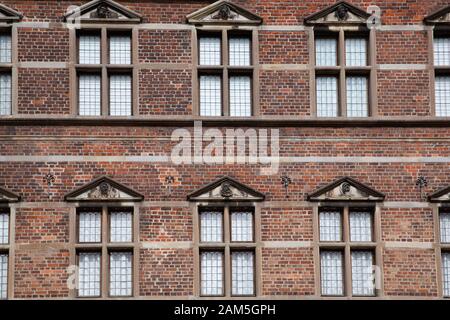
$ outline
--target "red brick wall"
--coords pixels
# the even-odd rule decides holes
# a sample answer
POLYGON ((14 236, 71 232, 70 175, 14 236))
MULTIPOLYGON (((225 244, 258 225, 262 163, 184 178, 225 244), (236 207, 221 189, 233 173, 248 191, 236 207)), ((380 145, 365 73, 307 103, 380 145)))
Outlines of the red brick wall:
POLYGON ((390 208, 382 210, 381 221, 382 239, 385 241, 398 241, 409 242, 413 241, 424 242, 434 242, 434 223, 432 210, 428 209, 407 209, 403 208, 399 209, 394 209, 390 208))
POLYGON ((168 241, 192 241, 192 234, 193 230, 192 223, 192 216, 189 208, 179 208, 165 207, 161 208, 157 207, 150 207, 140 209, 140 235, 141 241, 163 242, 168 241))
POLYGON ((428 63, 428 53, 430 48, 428 46, 428 37, 427 32, 421 31, 422 32, 412 31, 385 31, 376 33, 377 53, 377 64, 424 64, 428 63))
POLYGON ((180 63, 191 64, 192 62, 191 45, 191 31, 181 30, 139 30, 139 62, 144 63, 180 63))
POLYGON ((261 213, 261 237, 263 241, 313 241, 312 209, 308 208, 264 208, 261 213))
POLYGON ((307 64, 309 61, 308 38, 307 33, 303 31, 302 32, 272 31, 261 31, 259 34, 259 62, 262 64, 307 64))
POLYGON ((19 61, 23 61, 28 62, 32 61, 45 62, 49 61, 54 62, 67 62, 69 59, 69 31, 66 29, 60 29, 54 28, 50 29, 38 28, 18 28, 18 53, 19 61))

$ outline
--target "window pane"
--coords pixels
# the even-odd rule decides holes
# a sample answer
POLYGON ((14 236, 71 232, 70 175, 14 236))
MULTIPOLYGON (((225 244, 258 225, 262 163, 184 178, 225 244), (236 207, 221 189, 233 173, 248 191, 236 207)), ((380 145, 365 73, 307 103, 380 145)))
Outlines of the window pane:
POLYGON ((117 116, 127 116, 131 115, 132 104, 131 101, 131 75, 110 75, 110 115, 117 116))
POLYGON ((249 242, 253 241, 253 213, 248 211, 249 212, 231 212, 231 240, 238 242, 249 242))
POLYGON ((372 241, 372 215, 370 212, 358 211, 352 211, 349 216, 350 222, 350 240, 353 242, 368 242, 372 241))
POLYGON ((200 76, 200 115, 205 116, 221 116, 222 113, 221 108, 222 103, 221 100, 221 76, 200 76))
POLYGON ((223 295, 223 254, 220 252, 201 252, 201 295, 223 295))
POLYGON ((342 228, 341 221, 341 213, 338 211, 333 211, 321 211, 319 215, 320 237, 320 241, 342 241, 341 232, 342 228))
POLYGON ((79 296, 85 297, 94 296, 100 296, 100 263, 101 253, 88 252, 84 253, 79 253, 79 296))
POLYGON ((346 60, 346 66, 367 66, 367 43, 365 38, 350 38, 345 40, 346 60))
POLYGON ((450 297, 450 253, 446 252, 442 252, 442 264, 443 284, 443 290, 444 296, 449 297, 450 297))
POLYGON ((96 35, 83 35, 79 37, 79 64, 100 64, 101 62, 100 36, 96 35))
POLYGON ((110 296, 132 296, 132 252, 111 252, 110 257, 110 296))
POLYGON ((110 64, 131 64, 131 38, 128 36, 111 36, 109 45, 110 55, 110 64))
POLYGON ((337 39, 319 39, 321 38, 315 40, 316 58, 316 66, 337 66, 337 39))
POLYGON ((9 243, 9 213, 5 212, 0 212, 0 244, 5 244, 9 243))
POLYGON ((441 243, 450 243, 450 212, 441 212, 440 215, 440 233, 441 243))
POLYGON ((218 211, 205 211, 200 214, 201 235, 200 236, 202 242, 223 242, 223 216, 222 212, 218 211))
POLYGON ((346 82, 347 88, 347 117, 368 117, 368 98, 367 77, 348 77, 346 82))
POLYGON ((316 82, 317 98, 317 116, 322 117, 337 117, 338 101, 337 82, 337 78, 333 77, 317 77, 316 82))
POLYGON ((101 212, 93 211, 89 212, 89 211, 79 212, 79 242, 97 242, 95 243, 101 242, 101 212))
POLYGON ((450 76, 437 76, 435 79, 435 92, 436 116, 450 116, 450 76))
POLYGON ((221 37, 201 37, 199 41, 199 51, 200 65, 221 65, 221 37))
POLYGON ((11 74, 3 73, 4 74, 0 74, 0 115, 10 115, 11 113, 12 96, 11 95, 11 74))
POLYGON ((229 62, 231 66, 251 66, 251 59, 250 55, 251 51, 250 47, 251 43, 249 38, 241 37, 233 37, 229 39, 229 58, 230 62, 229 62))
POLYGON ((112 212, 110 215, 110 232, 111 242, 132 242, 132 218, 133 216, 131 212, 124 211, 126 212, 112 212))
POLYGON ((1 35, 0 36, 0 63, 10 63, 11 61, 11 35, 7 35, 3 34, 1 35))
POLYGON ((373 296, 375 293, 373 273, 373 256, 372 252, 368 251, 355 251, 351 253, 352 263, 352 289, 353 295, 364 296, 373 296))
POLYGON ((6 299, 7 297, 8 276, 8 254, 4 253, 0 254, 0 299, 6 299))
POLYGON ((450 65, 450 38, 435 38, 433 43, 434 49, 434 64, 438 66, 446 66, 450 65))
POLYGON ((322 295, 343 295, 343 272, 342 253, 338 251, 322 251, 320 257, 321 255, 321 287, 322 295))
POLYGON ((254 295, 254 256, 253 252, 232 252, 232 295, 254 295))
POLYGON ((98 75, 79 75, 79 111, 80 115, 90 115, 95 116, 101 114, 101 77, 98 75))
POLYGON ((248 76, 230 76, 230 116, 251 116, 251 78, 248 76))

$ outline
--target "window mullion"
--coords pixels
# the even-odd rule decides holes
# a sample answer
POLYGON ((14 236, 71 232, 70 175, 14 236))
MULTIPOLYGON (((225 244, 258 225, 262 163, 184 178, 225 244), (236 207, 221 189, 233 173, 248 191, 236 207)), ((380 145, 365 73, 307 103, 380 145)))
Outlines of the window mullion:
POLYGON ((109 113, 108 108, 109 110, 109 101, 108 97, 109 97, 108 91, 109 86, 108 81, 108 71, 106 65, 108 62, 108 41, 107 32, 106 28, 101 28, 101 60, 102 68, 101 91, 101 115, 108 115, 109 113))
POLYGON ((338 53, 338 57, 340 73, 339 78, 339 84, 338 88, 339 92, 339 102, 337 115, 345 117, 347 115, 346 108, 346 81, 345 76, 346 78, 345 69, 345 36, 344 31, 342 28, 339 32, 338 53))
POLYGON ((101 272, 101 295, 103 298, 108 297, 109 291, 109 274, 108 270, 109 264, 107 243, 109 242, 108 235, 109 234, 108 229, 108 208, 104 206, 102 209, 102 239, 101 272))
POLYGON ((230 116, 229 93, 229 76, 228 71, 229 59, 228 38, 228 34, 225 28, 222 32, 222 63, 223 67, 222 84, 222 112, 223 116, 230 116))

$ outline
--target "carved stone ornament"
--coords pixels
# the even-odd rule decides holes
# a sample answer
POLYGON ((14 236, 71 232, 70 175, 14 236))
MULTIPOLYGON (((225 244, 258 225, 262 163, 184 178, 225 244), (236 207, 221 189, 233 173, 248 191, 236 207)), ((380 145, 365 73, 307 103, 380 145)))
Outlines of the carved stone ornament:
POLYGON ((341 189, 341 194, 344 195, 348 194, 350 191, 351 186, 348 182, 344 182, 343 184, 342 182, 341 189))
POLYGON ((218 12, 218 13, 212 16, 211 19, 218 20, 232 20, 238 17, 237 16, 237 15, 231 12, 231 8, 227 5, 222 5, 218 12))
POLYGON ((348 9, 343 5, 339 5, 341 6, 338 6, 335 12, 335 14, 336 18, 340 21, 344 21, 348 20, 349 16, 348 9))
POLYGON ((96 11, 92 12, 90 16, 92 18, 99 18, 103 19, 110 18, 119 18, 119 15, 116 13, 110 10, 107 5, 103 4, 101 4, 97 7, 96 11))
POLYGON ((233 191, 232 191, 229 183, 224 183, 221 185, 221 189, 220 192, 221 196, 225 198, 229 198, 233 196, 233 191))
POLYGON ((89 192, 88 197, 92 199, 118 198, 120 195, 117 189, 116 189, 109 184, 103 181, 100 185, 89 192))

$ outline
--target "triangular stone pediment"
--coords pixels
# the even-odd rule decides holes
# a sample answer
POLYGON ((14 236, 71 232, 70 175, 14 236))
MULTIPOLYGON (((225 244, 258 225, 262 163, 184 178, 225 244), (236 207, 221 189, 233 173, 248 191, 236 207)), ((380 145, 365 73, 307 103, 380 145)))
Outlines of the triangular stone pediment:
POLYGON ((368 19, 371 15, 363 10, 348 3, 344 1, 341 1, 320 11, 305 18, 304 21, 306 25, 334 25, 347 24, 351 25, 358 24, 366 24, 368 19))
POLYGON ((72 23, 141 23, 142 17, 138 14, 112 0, 95 0, 73 9, 64 16, 65 21, 72 23))
POLYGON ((7 190, 2 188, 0 188, 0 203, 4 203, 19 202, 21 198, 18 195, 7 190))
POLYGON ((233 179, 229 177, 224 177, 203 187, 196 191, 188 195, 188 200, 193 201, 263 201, 265 197, 263 194, 249 187, 244 185, 233 179))
POLYGON ((335 181, 332 183, 327 185, 308 195, 308 200, 311 201, 383 201, 385 197, 383 194, 353 179, 348 177, 344 177, 335 181))
POLYGON ((437 24, 435 25, 444 24, 450 24, 450 6, 447 6, 431 14, 424 18, 424 22, 427 24, 437 24))
POLYGON ((450 186, 439 190, 432 194, 428 196, 428 200, 431 202, 450 202, 450 186))
POLYGON ((103 176, 71 192, 65 196, 65 201, 82 201, 126 201, 142 201, 144 197, 140 194, 121 184, 115 181, 110 178, 103 176))
POLYGON ((23 16, 22 15, 22 14, 17 11, 10 8, 2 4, 0 4, 0 22, 13 22, 21 20, 23 16))
POLYGON ((262 23, 262 18, 235 4, 227 1, 222 0, 214 3, 194 12, 190 14, 186 17, 188 22, 192 24, 200 24, 204 25, 209 24, 243 24, 258 25, 262 23))

